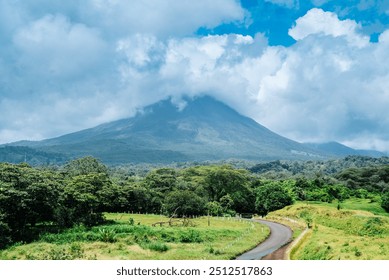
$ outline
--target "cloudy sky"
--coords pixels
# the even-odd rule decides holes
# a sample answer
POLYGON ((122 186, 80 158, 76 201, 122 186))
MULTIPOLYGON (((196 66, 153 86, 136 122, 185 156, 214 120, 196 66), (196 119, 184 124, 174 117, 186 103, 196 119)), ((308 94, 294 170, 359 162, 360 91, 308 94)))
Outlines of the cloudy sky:
POLYGON ((389 1, 383 0, 195 0, 139 0, 135 1, 115 0, 54 1, 50 0, 0 0, 0 144, 24 139, 36 140, 57 136, 110 121, 131 116, 142 107, 170 97, 179 105, 184 96, 194 97, 206 94, 211 95, 283 136, 302 142, 338 141, 352 147, 389 151, 389 1))

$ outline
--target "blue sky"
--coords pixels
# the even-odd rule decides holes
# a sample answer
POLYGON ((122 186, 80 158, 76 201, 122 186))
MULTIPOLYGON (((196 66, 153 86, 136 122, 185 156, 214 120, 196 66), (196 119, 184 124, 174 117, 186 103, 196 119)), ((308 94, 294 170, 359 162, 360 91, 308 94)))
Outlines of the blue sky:
POLYGON ((113 0, 58 1, 46 0, 25 1, 16 0, 0 0, 0 144, 24 139, 35 140, 53 137, 133 115, 142 107, 169 97, 179 106, 183 106, 182 96, 196 97, 206 94, 211 95, 280 134, 301 142, 337 141, 356 148, 389 151, 389 86, 389 2, 382 0, 351 0, 347 1, 325 0, 198 0, 194 1, 156 0, 123 1, 113 0))

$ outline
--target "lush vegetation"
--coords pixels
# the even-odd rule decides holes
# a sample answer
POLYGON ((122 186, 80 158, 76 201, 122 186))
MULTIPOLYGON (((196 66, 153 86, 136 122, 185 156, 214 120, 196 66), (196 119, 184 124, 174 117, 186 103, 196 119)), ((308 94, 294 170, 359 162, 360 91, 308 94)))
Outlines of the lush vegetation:
POLYGON ((202 166, 182 169, 166 168, 155 169, 143 177, 113 173, 109 174, 108 169, 99 161, 91 157, 74 160, 59 169, 45 169, 33 168, 24 163, 16 165, 4 163, 0 164, 0 219, 1 247, 5 247, 15 242, 29 242, 36 239, 45 232, 58 232, 68 228, 81 225, 88 227, 99 225, 105 222, 103 212, 154 213, 180 217, 198 215, 222 215, 233 216, 238 212, 254 212, 255 194, 251 178, 248 171, 241 169, 235 169, 230 166, 202 166))
POLYGON ((41 236, 38 241, 27 244, 16 244, 6 250, 0 251, 0 259, 59 259, 63 260, 76 259, 149 259, 153 260, 162 259, 231 259, 251 248, 265 239, 270 232, 267 228, 258 223, 228 218, 201 218, 191 219, 189 225, 184 226, 175 218, 173 227, 168 224, 169 219, 161 215, 128 214, 106 214, 106 218, 111 223, 87 228, 83 226, 78 226, 64 231, 58 234, 47 233, 41 236), (159 222, 167 222, 160 226, 159 222))
MULTIPOLYGON (((0 163, 0 248, 6 248, 19 243, 28 243, 39 240, 44 242, 43 236, 64 234, 75 229, 91 232, 102 230, 108 239, 112 229, 115 237, 117 228, 105 228, 109 221, 103 213, 155 214, 180 218, 198 216, 217 216, 230 217, 255 213, 264 216, 271 212, 302 201, 307 202, 325 203, 334 206, 334 211, 342 211, 353 208, 351 201, 370 201, 362 204, 366 210, 378 215, 388 215, 384 212, 389 210, 389 169, 385 158, 377 159, 362 157, 349 157, 341 161, 331 161, 326 163, 300 162, 291 163, 277 162, 259 164, 250 169, 235 167, 229 164, 203 164, 199 165, 165 166, 150 169, 143 167, 126 167, 108 168, 95 158, 86 157, 71 161, 62 167, 32 167, 24 163, 18 164, 0 163), (307 168, 303 173, 299 171, 303 166, 307 168)), ((300 218, 309 224, 317 223, 313 209, 307 209, 300 218)))

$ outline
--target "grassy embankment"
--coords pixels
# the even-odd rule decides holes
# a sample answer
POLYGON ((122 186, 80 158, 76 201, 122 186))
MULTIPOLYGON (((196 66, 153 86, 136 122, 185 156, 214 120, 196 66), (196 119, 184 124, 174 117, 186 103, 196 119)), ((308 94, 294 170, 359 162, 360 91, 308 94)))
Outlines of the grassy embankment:
MULTIPOLYGON (((341 204, 341 209, 337 209, 337 203, 330 203, 309 202, 299 203, 274 212, 267 216, 271 219, 276 219, 285 221, 285 217, 303 222, 310 222, 311 228, 303 239, 291 252, 291 259, 310 260, 318 259, 349 260, 357 260, 361 259, 370 260, 376 259, 385 260, 389 260, 389 215, 380 207, 378 202, 372 202, 368 199, 349 199, 341 204)), ((302 229, 300 225, 289 223, 290 226, 299 233, 302 229)))
POLYGON ((263 241, 269 234, 269 229, 257 223, 225 218, 211 218, 209 227, 207 217, 193 219, 190 226, 170 226, 166 224, 154 226, 151 224, 162 221, 168 221, 168 218, 156 215, 118 214, 107 214, 106 216, 110 224, 87 229, 83 227, 73 228, 57 234, 45 234, 38 241, 28 244, 18 244, 0 252, 0 259, 121 259, 142 260, 175 259, 179 260, 192 259, 231 259, 263 241))

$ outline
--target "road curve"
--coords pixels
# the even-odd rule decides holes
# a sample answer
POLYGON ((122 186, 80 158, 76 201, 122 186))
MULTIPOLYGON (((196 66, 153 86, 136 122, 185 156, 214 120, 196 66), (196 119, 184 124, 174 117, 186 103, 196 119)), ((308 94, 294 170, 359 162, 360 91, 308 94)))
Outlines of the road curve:
POLYGON ((248 251, 235 259, 239 260, 258 260, 267 255, 273 252, 281 247, 290 241, 292 237, 292 232, 290 228, 284 225, 277 223, 264 220, 254 220, 257 222, 264 224, 270 228, 270 234, 268 238, 263 242, 253 249, 248 251))

